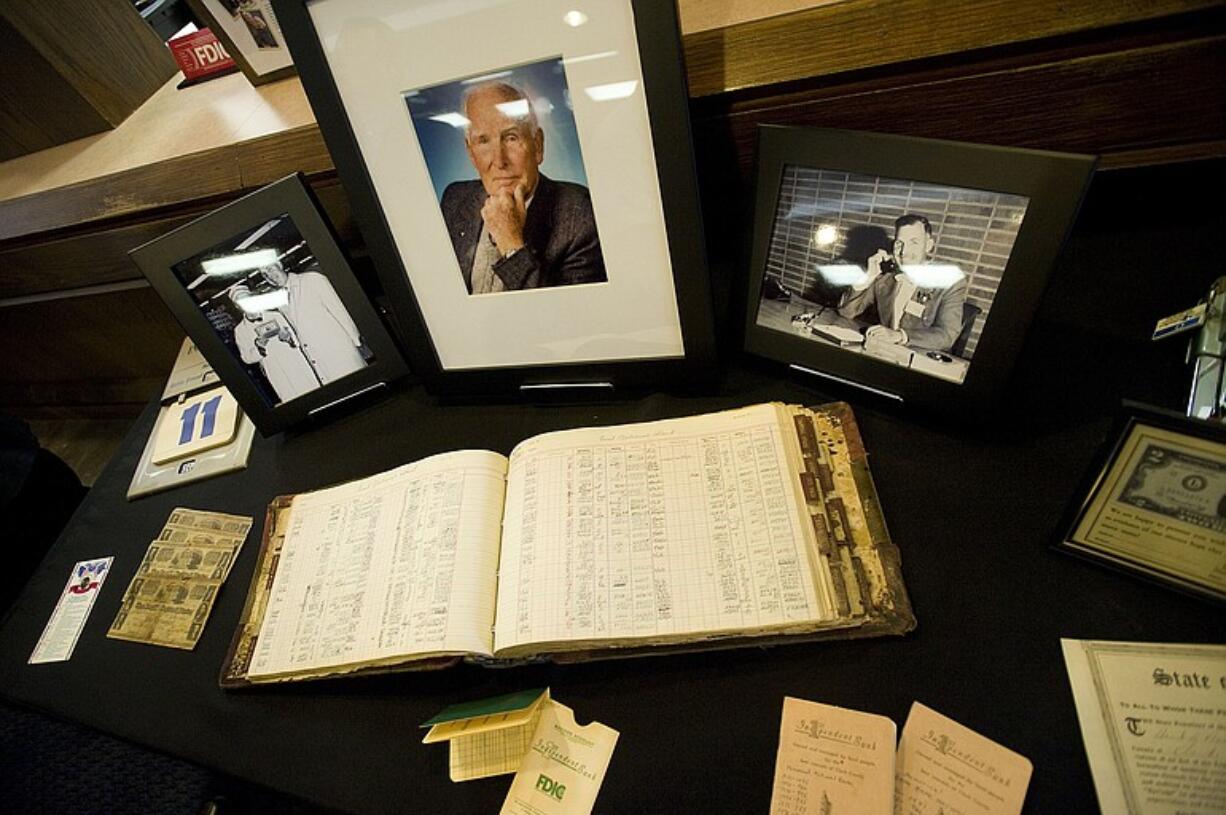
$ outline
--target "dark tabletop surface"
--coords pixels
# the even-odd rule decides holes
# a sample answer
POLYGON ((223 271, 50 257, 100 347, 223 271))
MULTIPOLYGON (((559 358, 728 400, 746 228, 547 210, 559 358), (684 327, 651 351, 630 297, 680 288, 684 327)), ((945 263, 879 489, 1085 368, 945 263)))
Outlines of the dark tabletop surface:
POLYGON ((1226 626, 1221 608, 1049 550, 1061 519, 1112 423, 1103 399, 1055 404, 1046 392, 1067 393, 1080 376, 1054 380, 1041 348, 1030 348, 1032 381, 1016 386, 1029 397, 1015 402, 988 431, 927 419, 852 398, 891 535, 898 546, 919 628, 905 637, 495 670, 472 667, 230 692, 218 689, 217 676, 254 568, 264 508, 272 497, 372 474, 437 452, 477 447, 507 453, 522 439, 547 430, 688 415, 771 400, 816 404, 840 396, 744 362, 731 366, 718 392, 699 396, 650 395, 588 405, 443 404, 417 387, 401 386, 392 397, 317 428, 255 441, 247 470, 131 502, 123 497, 155 415, 147 410, 0 627, 0 693, 11 699, 329 807, 356 812, 497 812, 510 777, 455 784, 448 780, 446 745, 422 745, 419 725, 447 704, 545 685, 583 721, 598 719, 622 733, 595 810, 599 812, 767 812, 784 695, 887 715, 900 726, 916 699, 1027 757, 1035 764, 1025 812, 1091 812, 1096 801, 1059 646, 1060 637, 1169 642, 1224 642, 1226 626), (144 551, 176 505, 249 515, 258 520, 195 651, 187 652, 107 639, 105 633, 144 551), (26 662, 75 561, 114 555, 113 568, 70 662, 30 666, 26 662))
MULTIPOLYGON (((442 405, 419 389, 402 386, 392 398, 313 430, 256 440, 248 470, 129 503, 123 497, 155 415, 147 410, 0 627, 0 696, 343 810, 426 813, 497 812, 510 777, 455 784, 447 778, 447 747, 421 745, 419 724, 450 703, 546 685, 584 721, 596 718, 621 732, 596 812, 765 813, 768 808, 783 695, 884 714, 901 726, 913 701, 920 701, 1031 759, 1034 766, 1026 813, 1092 813, 1097 807, 1059 646, 1059 637, 1202 643, 1226 643, 1226 618, 1221 608, 1052 551, 1049 547, 1123 395, 1177 409, 1188 378, 1181 341, 1148 342, 1155 319, 1195 304, 1213 278, 1226 218, 1219 191, 1226 180, 1226 160, 1097 175, 1021 354, 1012 387, 978 431, 956 422, 937 422, 758 366, 732 365, 717 393, 699 397, 654 395, 590 406, 442 405), (506 452, 527 436, 559 428, 686 415, 773 399, 814 404, 838 397, 852 401, 919 624, 907 637, 499 670, 472 667, 227 693, 217 688, 217 674, 247 592, 264 508, 272 497, 374 473, 434 453, 472 446, 506 452), (251 515, 258 521, 195 652, 183 652, 104 638, 125 589, 148 544, 176 505, 251 515), (116 562, 70 662, 36 666, 25 664, 75 561, 108 555, 116 562)), ((721 324, 735 324, 736 252, 710 253, 721 324)))

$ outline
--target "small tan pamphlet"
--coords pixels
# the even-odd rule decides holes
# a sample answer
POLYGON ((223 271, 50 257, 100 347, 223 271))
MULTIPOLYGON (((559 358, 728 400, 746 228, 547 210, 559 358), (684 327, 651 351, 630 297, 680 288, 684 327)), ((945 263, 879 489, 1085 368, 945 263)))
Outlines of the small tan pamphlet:
POLYGON ((776 764, 770 815, 888 815, 893 812, 895 723, 885 717, 785 696, 776 764))
POLYGON ((1014 815, 1021 811, 1032 770, 1030 761, 916 701, 912 707, 899 742, 897 757, 897 797, 895 815, 918 815, 938 812, 995 815, 1014 815))
POLYGON ((576 724, 573 710, 549 698, 544 704, 531 744, 513 781, 500 815, 590 815, 619 735, 617 731, 597 722, 581 727, 576 724))

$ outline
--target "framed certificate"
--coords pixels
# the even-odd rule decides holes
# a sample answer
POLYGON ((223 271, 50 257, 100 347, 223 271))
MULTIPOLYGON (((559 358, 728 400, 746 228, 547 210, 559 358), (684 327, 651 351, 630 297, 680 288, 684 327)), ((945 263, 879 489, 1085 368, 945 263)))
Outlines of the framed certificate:
POLYGON ((715 343, 675 4, 641 0, 602 0, 581 4, 551 0, 312 0, 279 0, 274 4, 314 111, 397 319, 412 366, 431 388, 447 393, 501 393, 560 387, 613 388, 707 383, 715 369, 715 343))
POLYGON ((1226 426, 1127 402, 1116 432, 1086 480, 1085 498, 1071 510, 1057 547, 1220 602, 1226 601, 1226 426))

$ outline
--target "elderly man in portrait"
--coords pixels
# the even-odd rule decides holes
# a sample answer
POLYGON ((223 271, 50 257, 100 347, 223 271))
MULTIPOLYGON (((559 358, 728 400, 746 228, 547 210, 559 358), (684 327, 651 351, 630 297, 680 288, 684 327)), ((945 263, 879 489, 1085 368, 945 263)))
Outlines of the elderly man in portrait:
POLYGON ((837 311, 844 318, 862 318, 875 309, 878 325, 872 325, 865 332, 866 339, 878 343, 892 343, 917 349, 945 352, 951 348, 962 329, 964 305, 968 287, 967 276, 954 266, 929 264, 935 246, 931 224, 923 215, 906 214, 896 220, 892 254, 881 249, 867 260, 867 277, 842 294, 837 311))
POLYGON ((472 87, 463 98, 463 113, 468 122, 465 134, 466 151, 480 179, 451 183, 443 193, 441 208, 468 291, 474 294, 602 282, 607 279, 589 192, 583 185, 549 179, 538 170, 544 157, 544 135, 526 93, 506 82, 491 82, 472 87))

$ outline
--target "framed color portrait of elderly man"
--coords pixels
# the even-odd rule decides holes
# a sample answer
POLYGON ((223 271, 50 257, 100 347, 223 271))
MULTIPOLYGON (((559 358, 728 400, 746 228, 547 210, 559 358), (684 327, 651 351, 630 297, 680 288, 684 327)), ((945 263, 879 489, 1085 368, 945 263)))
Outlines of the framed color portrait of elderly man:
POLYGON ((760 130, 754 245, 746 311, 746 348, 812 374, 833 378, 902 401, 943 410, 979 408, 996 396, 1008 375, 1056 255, 1073 220, 1094 165, 1094 158, 835 130, 765 127, 760 130))
POLYGON ((253 422, 265 436, 404 373, 405 367, 300 176, 295 175, 274 183, 132 251, 131 256, 253 422))
POLYGON ((714 367, 713 329, 675 6, 638 0, 598 0, 577 5, 553 0, 460 0, 443 5, 425 0, 278 0, 275 7, 362 232, 403 330, 413 368, 438 390, 452 392, 500 392, 564 387, 599 388, 706 381, 714 367))

